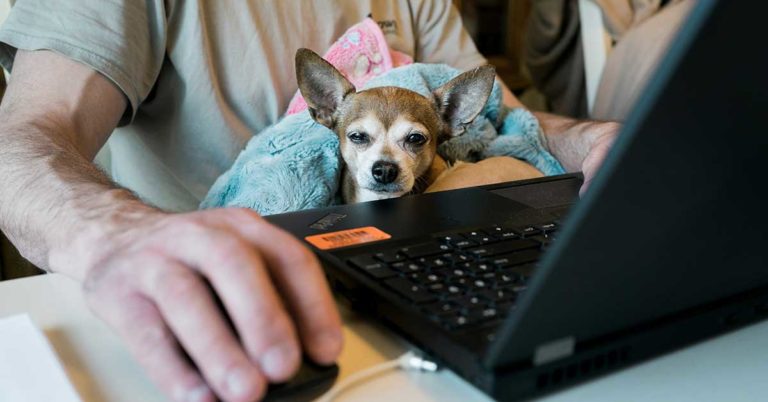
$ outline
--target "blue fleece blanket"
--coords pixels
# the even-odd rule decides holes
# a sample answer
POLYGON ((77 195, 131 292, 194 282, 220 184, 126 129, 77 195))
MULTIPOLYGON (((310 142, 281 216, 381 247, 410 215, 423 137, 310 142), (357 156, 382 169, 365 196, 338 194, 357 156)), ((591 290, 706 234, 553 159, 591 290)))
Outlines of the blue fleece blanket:
MULTIPOLYGON (((210 208, 235 206, 251 208, 263 215, 267 215, 332 205, 341 202, 339 189, 342 164, 337 136, 329 129, 313 121, 307 111, 284 118, 253 137, 228 171, 218 178, 201 204, 201 208, 210 208)), ((562 166, 543 146, 540 126, 536 118, 523 108, 509 110, 501 104, 501 85, 497 82, 483 111, 467 129, 463 135, 444 142, 438 149, 439 154, 448 161, 463 161, 474 162, 492 156, 510 156, 529 162, 547 176, 564 173, 562 166)), ((460 71, 446 65, 417 63, 394 69, 368 82, 364 89, 385 86, 396 86, 406 88, 427 96, 434 90, 458 75, 460 71)))

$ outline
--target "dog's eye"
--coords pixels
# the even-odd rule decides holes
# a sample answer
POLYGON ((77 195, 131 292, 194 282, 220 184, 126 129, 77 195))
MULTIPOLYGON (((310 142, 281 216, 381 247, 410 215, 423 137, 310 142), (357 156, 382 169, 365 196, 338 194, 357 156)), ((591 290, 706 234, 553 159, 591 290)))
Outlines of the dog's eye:
POLYGON ((369 139, 369 138, 367 134, 359 132, 351 132, 347 136, 351 142, 358 144, 368 143, 369 139))
POLYGON ((423 134, 419 133, 411 133, 406 137, 406 141, 408 144, 415 145, 422 145, 427 142, 427 139, 423 134))

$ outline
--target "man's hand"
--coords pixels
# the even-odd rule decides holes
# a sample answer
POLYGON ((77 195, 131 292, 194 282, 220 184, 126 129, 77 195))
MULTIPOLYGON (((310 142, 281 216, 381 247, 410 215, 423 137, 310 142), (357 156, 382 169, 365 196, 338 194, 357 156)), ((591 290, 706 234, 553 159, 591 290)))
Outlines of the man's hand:
POLYGON ((539 120, 545 135, 549 150, 561 163, 566 170, 570 172, 581 171, 584 176, 584 182, 580 190, 582 196, 589 187, 612 145, 622 125, 615 122, 577 120, 545 113, 538 112, 534 114, 539 120))
MULTIPOLYGON (((570 172, 582 171, 584 178, 584 182, 580 190, 581 196, 588 189, 621 127, 617 122, 580 120, 541 112, 534 112, 545 134, 545 139, 549 150, 561 163, 566 170, 570 172)), ((510 108, 525 107, 506 86, 499 78, 502 85, 503 104, 510 108)))
POLYGON ((90 308, 118 332, 140 363, 170 398, 187 401, 213 401, 215 395, 226 401, 252 401, 263 394, 267 382, 287 379, 297 368, 302 350, 322 364, 335 360, 341 348, 340 320, 315 257, 295 239, 248 210, 214 210, 182 214, 167 214, 142 203, 135 195, 113 183, 91 162, 126 110, 126 98, 111 81, 88 67, 51 52, 19 50, 16 57, 11 82, 0 109, 0 228, 28 259, 43 269, 67 275, 82 282, 90 308))
POLYGON ((581 169, 584 176, 584 182, 580 190, 580 195, 583 195, 585 191, 589 188, 597 172, 602 165, 604 160, 612 146, 615 139, 618 133, 618 126, 612 125, 601 135, 597 136, 593 139, 586 156, 583 161, 581 169))
POLYGON ((87 273, 84 287, 89 304, 94 312, 113 327, 126 342, 133 354, 162 389, 176 400, 213 401, 215 394, 228 401, 250 401, 262 396, 268 382, 287 380, 299 367, 302 347, 312 359, 321 363, 332 363, 340 352, 342 341, 339 317, 317 260, 307 248, 289 234, 269 224, 252 211, 243 209, 205 211, 178 215, 152 213, 99 246, 110 249, 87 273), (219 295, 224 311, 220 310, 212 291, 219 295), (230 328, 225 313, 231 318, 236 334, 230 328))

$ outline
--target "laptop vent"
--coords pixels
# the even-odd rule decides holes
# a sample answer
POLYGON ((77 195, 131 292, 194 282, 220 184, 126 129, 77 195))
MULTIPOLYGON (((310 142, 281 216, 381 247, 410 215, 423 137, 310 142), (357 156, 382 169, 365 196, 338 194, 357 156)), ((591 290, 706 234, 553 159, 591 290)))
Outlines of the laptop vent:
POLYGON ((557 366, 545 372, 540 373, 537 378, 536 388, 540 390, 559 386, 588 377, 599 374, 628 362, 630 355, 630 347, 625 346, 587 357, 570 363, 557 366))

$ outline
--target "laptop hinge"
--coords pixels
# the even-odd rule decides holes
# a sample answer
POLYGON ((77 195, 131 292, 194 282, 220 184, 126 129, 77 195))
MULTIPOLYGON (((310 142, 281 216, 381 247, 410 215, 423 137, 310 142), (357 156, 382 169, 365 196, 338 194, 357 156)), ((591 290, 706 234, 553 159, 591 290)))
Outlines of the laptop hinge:
POLYGON ((533 365, 538 366, 571 356, 574 352, 575 346, 575 338, 571 336, 563 338, 540 345, 536 347, 533 357, 533 365))

